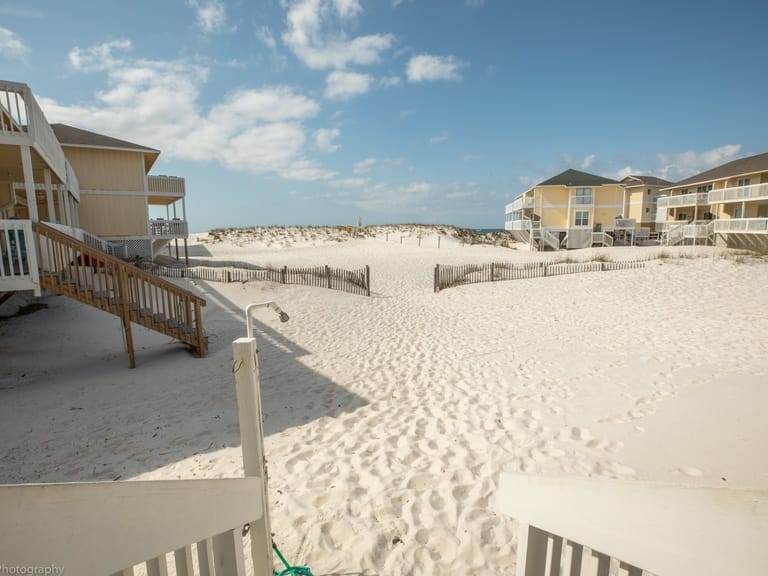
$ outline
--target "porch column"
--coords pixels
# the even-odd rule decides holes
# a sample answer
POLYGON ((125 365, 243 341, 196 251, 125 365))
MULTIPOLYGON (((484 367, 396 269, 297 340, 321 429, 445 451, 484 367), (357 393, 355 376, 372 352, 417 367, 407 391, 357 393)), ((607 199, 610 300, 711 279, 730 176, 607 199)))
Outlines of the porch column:
POLYGON ((70 206, 71 199, 69 191, 65 191, 64 196, 64 204, 66 219, 66 224, 69 226, 74 226, 72 215, 71 204, 70 206))
POLYGON ((48 216, 48 220, 52 222, 57 222, 54 203, 53 194, 53 189, 50 170, 46 167, 44 170, 44 179, 46 195, 46 199, 48 216))
POLYGON ((39 221, 36 195, 30 148, 29 146, 21 146, 20 148, 26 195, 29 215, 30 219, 35 222, 39 221))
POLYGON ((65 192, 63 186, 59 185, 57 189, 58 209, 59 222, 64 224, 65 217, 64 196, 65 192))

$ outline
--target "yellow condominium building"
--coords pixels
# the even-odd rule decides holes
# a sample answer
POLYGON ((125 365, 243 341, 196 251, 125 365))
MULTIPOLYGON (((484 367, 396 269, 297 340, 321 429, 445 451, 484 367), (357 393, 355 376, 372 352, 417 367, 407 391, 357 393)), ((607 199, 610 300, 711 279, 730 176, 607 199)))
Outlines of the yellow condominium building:
POLYGON ((687 242, 717 244, 730 247, 753 249, 768 249, 768 152, 757 155, 735 160, 690 177, 660 190, 664 195, 657 200, 656 228, 662 232, 662 240, 669 245, 687 242))
POLYGON ((627 189, 624 184, 615 180, 575 170, 570 169, 534 186, 521 194, 511 203, 506 206, 506 216, 505 229, 514 232, 518 239, 537 249, 583 248, 597 245, 613 245, 615 239, 627 239, 634 242, 638 224, 634 219, 627 218, 627 189))

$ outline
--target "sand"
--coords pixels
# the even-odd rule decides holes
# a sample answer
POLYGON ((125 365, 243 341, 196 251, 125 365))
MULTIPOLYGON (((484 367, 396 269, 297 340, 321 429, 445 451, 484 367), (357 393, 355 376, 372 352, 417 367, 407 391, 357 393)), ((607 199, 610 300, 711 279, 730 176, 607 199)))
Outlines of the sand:
MULTIPOLYGON (((262 265, 371 266, 371 298, 314 288, 265 283, 231 284, 180 281, 208 299, 204 316, 211 352, 198 360, 176 342, 137 328, 137 369, 129 370, 118 319, 58 296, 45 297, 46 310, 0 322, 0 479, 1 483, 229 477, 242 475, 230 342, 246 333, 243 310, 248 303, 274 299, 292 318, 284 325, 270 310, 257 311, 254 327, 259 344, 271 518, 276 543, 290 561, 309 565, 315 574, 499 574, 513 571, 516 555, 516 523, 498 513, 495 500, 500 471, 667 481, 714 486, 768 488, 768 454, 762 445, 768 429, 764 412, 768 366, 768 262, 731 256, 713 248, 663 249, 671 258, 650 261, 644 269, 481 284, 432 293, 433 265, 563 258, 563 253, 534 254, 523 247, 468 246, 444 236, 438 249, 435 235, 401 232, 337 241, 287 234, 270 244, 254 236, 216 242, 205 234, 192 235, 191 253, 196 262, 239 261, 262 265)), ((614 259, 654 257, 659 248, 602 249, 614 259)), ((594 251, 573 251, 567 256, 589 259, 594 251)))

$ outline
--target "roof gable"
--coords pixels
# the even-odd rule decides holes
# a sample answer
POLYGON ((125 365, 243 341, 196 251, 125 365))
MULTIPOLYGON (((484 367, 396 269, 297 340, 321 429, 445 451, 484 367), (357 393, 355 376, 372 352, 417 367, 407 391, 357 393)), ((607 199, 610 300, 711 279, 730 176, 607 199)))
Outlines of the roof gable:
POLYGON ((768 171, 768 153, 763 153, 758 155, 737 159, 692 176, 676 183, 675 186, 681 186, 723 179, 734 176, 764 171, 768 171))
POLYGON ((537 185, 538 186, 600 186, 606 184, 618 184, 618 181, 591 174, 573 169, 569 169, 537 185))
POLYGON ((148 172, 160 154, 159 150, 140 145, 94 132, 63 124, 50 124, 57 139, 62 146, 109 149, 135 152, 144 154, 145 162, 145 168, 148 172))
POLYGON ((626 185, 631 186, 647 185, 654 186, 672 186, 673 183, 658 177, 641 175, 629 175, 620 181, 626 185))

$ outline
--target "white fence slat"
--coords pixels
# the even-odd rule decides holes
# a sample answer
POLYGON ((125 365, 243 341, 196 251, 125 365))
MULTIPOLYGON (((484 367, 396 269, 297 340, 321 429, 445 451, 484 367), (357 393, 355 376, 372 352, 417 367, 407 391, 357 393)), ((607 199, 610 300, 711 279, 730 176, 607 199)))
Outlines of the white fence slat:
POLYGON ((237 529, 224 532, 213 537, 213 551, 216 576, 245 576, 244 553, 241 532, 242 528, 238 527, 237 529))
POLYGON ((519 536, 517 554, 517 576, 537 576, 546 574, 547 559, 548 551, 548 534, 534 526, 521 524, 518 532, 519 536))
POLYGON ((619 565, 620 570, 626 571, 626 576, 643 576, 643 570, 635 566, 633 566, 624 562, 620 562, 619 565))
POLYGON ((196 547, 197 551, 199 576, 215 576, 215 569, 213 559, 213 555, 212 542, 210 538, 197 542, 196 547))
POLYGON ((147 572, 147 576, 168 576, 168 571, 167 558, 164 554, 146 562, 147 572))
POLYGON ((191 545, 175 550, 174 555, 175 566, 176 572, 176 576, 194 576, 193 566, 193 561, 191 545))

